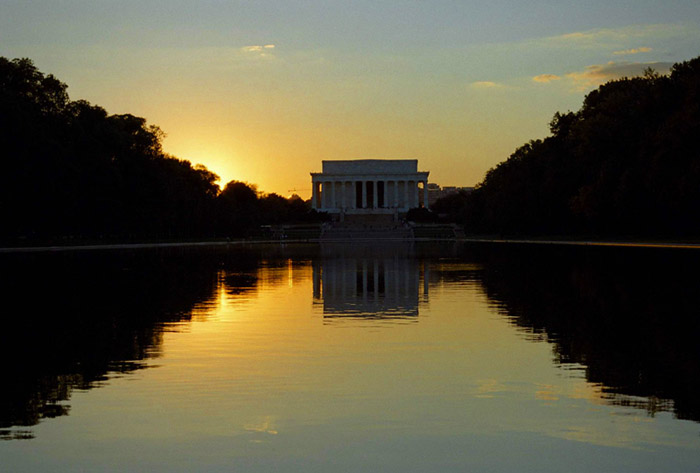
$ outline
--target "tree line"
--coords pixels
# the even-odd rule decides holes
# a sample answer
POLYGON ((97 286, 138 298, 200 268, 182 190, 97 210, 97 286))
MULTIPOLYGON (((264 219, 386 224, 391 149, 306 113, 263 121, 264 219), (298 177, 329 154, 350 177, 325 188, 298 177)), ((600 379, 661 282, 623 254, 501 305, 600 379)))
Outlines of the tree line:
POLYGON ((661 75, 648 68, 643 77, 627 78, 608 82, 587 95, 579 112, 555 113, 550 125, 551 136, 524 144, 507 159, 488 171, 472 193, 451 196, 449 201, 437 202, 433 209, 460 223, 471 233, 511 235, 561 235, 667 237, 700 237, 700 99, 700 58, 673 65, 670 75, 661 75))
POLYGON ((162 148, 163 132, 143 118, 128 114, 111 115, 103 108, 83 100, 70 101, 67 86, 52 75, 40 72, 29 58, 8 60, 0 56, 0 147, 4 167, 0 175, 0 240, 6 243, 44 241, 63 239, 101 239, 186 238, 244 236, 254 232, 262 224, 315 221, 321 218, 299 196, 288 199, 276 194, 262 194, 252 185, 237 181, 230 182, 221 189, 217 183, 219 177, 202 165, 195 165, 165 153, 162 148))
MULTIPOLYGON (((163 131, 132 114, 110 115, 102 108, 82 100, 70 101, 66 84, 39 71, 29 59, 0 59, 0 149, 4 167, 0 177, 0 240, 5 243, 101 238, 114 240, 246 236, 256 231, 261 224, 319 221, 321 217, 304 200, 257 192, 256 186, 233 180, 220 189, 217 176, 205 167, 169 155, 162 150, 163 131)), ((508 159, 489 170, 473 192, 456 194, 436 202, 432 210, 464 225, 469 233, 512 235, 550 235, 700 237, 700 151, 700 58, 676 64, 667 77, 648 69, 644 76, 610 81, 587 95, 579 112, 556 113, 550 124, 551 136, 522 145, 508 159)), ((431 220, 435 215, 414 215, 415 220, 431 220)))

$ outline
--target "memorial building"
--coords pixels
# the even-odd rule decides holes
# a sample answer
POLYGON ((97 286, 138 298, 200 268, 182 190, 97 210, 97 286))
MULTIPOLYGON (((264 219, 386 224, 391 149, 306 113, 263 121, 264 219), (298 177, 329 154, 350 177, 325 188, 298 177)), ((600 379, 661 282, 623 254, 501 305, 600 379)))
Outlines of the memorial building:
POLYGON ((342 220, 345 215, 397 215, 413 208, 428 207, 428 171, 418 172, 418 160, 396 160, 365 159, 361 160, 322 160, 322 173, 312 173, 312 208, 324 212, 334 215, 342 220))

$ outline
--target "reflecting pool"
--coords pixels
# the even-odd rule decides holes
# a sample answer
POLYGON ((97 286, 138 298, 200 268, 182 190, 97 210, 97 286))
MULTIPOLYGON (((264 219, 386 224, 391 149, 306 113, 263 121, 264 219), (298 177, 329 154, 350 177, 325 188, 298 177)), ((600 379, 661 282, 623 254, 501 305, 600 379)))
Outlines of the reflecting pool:
POLYGON ((3 272, 13 276, 2 286, 2 387, 0 391, 0 472, 135 471, 172 472, 372 471, 695 472, 700 464, 700 293, 699 256, 688 250, 401 244, 371 246, 333 245, 248 246, 223 249, 182 249, 0 255, 3 272))

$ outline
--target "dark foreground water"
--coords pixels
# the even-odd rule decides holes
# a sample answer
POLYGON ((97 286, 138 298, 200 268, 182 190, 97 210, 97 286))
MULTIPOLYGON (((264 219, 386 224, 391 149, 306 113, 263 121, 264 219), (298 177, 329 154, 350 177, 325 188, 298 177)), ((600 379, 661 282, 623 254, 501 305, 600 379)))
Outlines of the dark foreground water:
POLYGON ((150 250, 0 256, 4 276, 0 314, 0 472, 193 472, 369 472, 477 471, 482 472, 696 472, 700 466, 700 252, 681 250, 393 245, 370 247, 334 246, 244 247, 230 250, 150 250))

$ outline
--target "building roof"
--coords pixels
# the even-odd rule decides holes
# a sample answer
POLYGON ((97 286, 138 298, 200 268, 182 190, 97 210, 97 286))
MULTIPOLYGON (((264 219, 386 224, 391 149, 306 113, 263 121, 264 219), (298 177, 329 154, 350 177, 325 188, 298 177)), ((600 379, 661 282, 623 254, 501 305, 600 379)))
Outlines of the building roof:
POLYGON ((322 161, 322 172, 326 174, 366 174, 389 173, 394 174, 413 173, 417 173, 417 159, 404 159, 400 160, 380 159, 360 159, 356 160, 326 160, 322 161))

